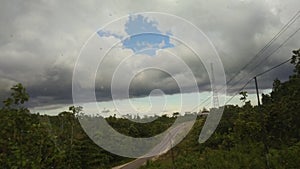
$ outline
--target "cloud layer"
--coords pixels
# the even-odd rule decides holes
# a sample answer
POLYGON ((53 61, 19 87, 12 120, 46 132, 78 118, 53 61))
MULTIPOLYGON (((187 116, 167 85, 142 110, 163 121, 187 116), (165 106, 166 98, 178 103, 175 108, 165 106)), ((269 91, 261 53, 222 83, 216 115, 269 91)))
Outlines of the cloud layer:
MULTIPOLYGON (((82 1, 78 0, 70 2, 64 1, 22 1, 14 0, 1 2, 0 11, 0 20, 2 24, 0 28, 0 97, 5 97, 10 86, 18 82, 22 83, 27 87, 32 99, 30 105, 35 106, 49 104, 72 103, 72 75, 76 59, 82 47, 90 35, 106 24, 122 16, 138 12, 150 11, 170 13, 186 19, 202 30, 208 37, 214 45, 221 58, 228 79, 235 75, 281 28, 297 11, 300 4, 298 0, 276 1, 259 1, 208 1, 194 0, 186 2, 182 1, 141 1, 137 2, 125 1, 98 1, 94 0, 82 1)), ((299 32, 292 38, 272 56, 255 69, 255 65, 259 63, 300 26, 298 19, 267 51, 244 70, 239 75, 228 87, 232 89, 230 93, 241 86, 251 77, 289 58, 293 49, 299 48, 299 32)), ((170 94, 178 93, 178 87, 173 78, 164 72, 154 71, 147 71, 136 76, 133 80, 130 89, 133 97, 140 97, 148 94, 152 89, 161 88, 165 93, 170 94)), ((105 60, 105 67, 101 68, 96 77, 96 91, 98 100, 109 100, 111 76, 117 65, 122 59, 121 52, 125 55, 133 55, 136 51, 129 49, 132 42, 127 44, 128 49, 123 46, 118 46, 107 55, 109 59, 105 60)), ((173 39, 162 44, 161 48, 165 48, 181 57, 196 76, 197 83, 200 91, 210 91, 210 83, 206 71, 201 62, 197 61, 190 52, 173 39), (173 43, 178 48, 171 48, 173 43)), ((289 65, 284 65, 279 69, 271 72, 267 75, 261 77, 259 84, 262 89, 270 88, 273 80, 277 77, 281 79, 286 79, 293 68, 289 65)), ((187 71, 182 69, 169 57, 163 57, 167 54, 157 49, 156 54, 161 61, 160 63, 158 58, 155 64, 165 66, 177 73, 178 78, 184 79, 187 71)), ((176 32, 190 37, 188 30, 180 32, 167 20, 155 23, 158 25, 157 31, 165 33, 170 32, 176 32)), ((151 58, 147 57, 148 52, 137 55, 134 61, 137 66, 150 63, 151 58)), ((123 22, 124 28, 110 29, 121 37, 129 35, 123 22)), ((131 71, 133 61, 126 68, 131 71)), ((140 43, 142 48, 150 44, 140 43)), ((112 36, 106 38, 118 38, 112 36)), ((189 82, 185 86, 189 88, 189 82)))

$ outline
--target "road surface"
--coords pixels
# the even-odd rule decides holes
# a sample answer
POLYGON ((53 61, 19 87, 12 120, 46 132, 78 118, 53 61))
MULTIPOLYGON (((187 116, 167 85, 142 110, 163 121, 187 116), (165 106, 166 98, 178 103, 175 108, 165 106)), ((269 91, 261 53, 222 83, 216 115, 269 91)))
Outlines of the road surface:
POLYGON ((180 124, 179 124, 169 130, 169 134, 164 137, 162 141, 157 145, 148 153, 143 157, 137 158, 137 159, 125 164, 111 168, 114 169, 137 169, 141 166, 143 165, 149 160, 153 159, 155 154, 160 154, 160 155, 165 153, 170 149, 172 148, 174 143, 173 142, 172 138, 174 137, 185 129, 191 128, 194 123, 192 122, 185 122, 180 124))

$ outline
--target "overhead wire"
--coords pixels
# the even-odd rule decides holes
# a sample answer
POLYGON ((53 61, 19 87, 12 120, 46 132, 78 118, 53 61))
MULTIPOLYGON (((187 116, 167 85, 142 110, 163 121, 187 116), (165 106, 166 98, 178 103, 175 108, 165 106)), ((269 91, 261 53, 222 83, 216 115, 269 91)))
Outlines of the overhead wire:
MULTIPOLYGON (((300 11, 299 9, 288 22, 282 27, 278 33, 274 35, 274 36, 258 53, 246 64, 242 67, 240 71, 239 71, 226 82, 226 84, 228 84, 245 69, 255 60, 260 56, 262 56, 262 53, 266 51, 284 32, 300 17, 300 11)), ((282 47, 284 45, 300 30, 300 26, 296 31, 292 33, 289 37, 274 50, 265 58, 258 64, 256 65, 254 69, 252 69, 250 73, 251 73, 259 66, 266 60, 282 47)), ((240 88, 237 93, 227 101, 226 101, 225 105, 230 101, 242 90, 251 82, 253 78, 251 78, 246 82, 242 88, 240 88)), ((197 106, 195 107, 198 107, 209 100, 212 96, 209 97, 203 101, 197 106)), ((243 77, 240 79, 229 88, 227 89, 230 89, 242 80, 245 78, 243 77)), ((288 62, 289 61, 284 61, 286 62, 282 63, 276 67, 276 68, 282 65, 283 64, 288 62)), ((217 91, 217 92, 221 90, 222 88, 217 91)), ((270 69, 268 72, 271 71, 270 69)), ((207 105, 210 103, 206 104, 207 105)))
POLYGON ((264 71, 254 76, 245 83, 243 87, 238 90, 235 95, 232 96, 225 104, 225 105, 229 102, 237 95, 243 90, 244 90, 249 83, 256 77, 260 76, 269 72, 287 63, 293 59, 291 58, 287 60, 286 60, 283 62, 282 62, 279 64, 270 68, 270 69, 264 71))
MULTIPOLYGON (((288 38, 287 38, 274 50, 268 55, 260 62, 248 73, 250 74, 258 67, 266 60, 282 47, 284 45, 294 36, 300 31, 300 26, 298 29, 288 36, 288 38)), ((279 63, 281 64, 275 66, 274 68, 273 66, 273 69, 267 71, 267 72, 263 72, 258 75, 261 75, 268 72, 286 63, 291 60, 291 58, 287 60, 282 63, 279 63)), ((230 89, 238 83, 244 79, 244 77, 243 77, 240 79, 234 84, 228 89, 230 89)), ((300 14, 299 16, 296 18, 299 18, 300 14)), ((298 11, 297 15, 299 13, 298 11)), ((257 75, 256 76, 257 78, 257 75)), ((227 102, 226 103, 227 105, 227 102)))
POLYGON ((256 54, 254 56, 250 61, 246 64, 236 73, 227 81, 227 85, 229 83, 236 77, 245 69, 264 52, 285 32, 300 16, 300 10, 298 10, 293 16, 280 30, 277 34, 275 34, 273 38, 256 54))
POLYGON ((254 76, 254 77, 258 77, 264 74, 269 72, 274 69, 281 66, 281 65, 285 64, 293 59, 291 58, 287 60, 269 69, 254 76))

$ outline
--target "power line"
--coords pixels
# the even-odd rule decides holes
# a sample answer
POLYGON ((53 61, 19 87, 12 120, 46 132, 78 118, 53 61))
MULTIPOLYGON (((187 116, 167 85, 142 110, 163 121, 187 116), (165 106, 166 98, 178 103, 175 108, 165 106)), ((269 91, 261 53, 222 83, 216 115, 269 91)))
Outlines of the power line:
MULTIPOLYGON (((256 59, 269 47, 285 32, 300 16, 300 15, 298 16, 299 12, 300 14, 300 10, 298 10, 294 16, 288 21, 274 37, 251 59, 248 63, 244 65, 240 71, 239 71, 226 82, 226 84, 228 84, 238 75, 246 68, 256 59)), ((294 36, 300 29, 300 27, 292 34, 282 43, 262 61, 257 65, 254 67, 257 68, 260 64, 261 66, 262 62, 269 58, 271 56, 285 44, 286 44, 288 40, 294 36)), ((210 96, 193 109, 193 110, 204 103, 208 101, 212 96, 210 96)), ((251 82, 253 78, 251 78, 243 87, 241 90, 242 90, 251 82)), ((234 84, 228 89, 230 89, 243 79, 243 77, 240 79, 234 84)), ((233 99, 233 96, 230 100, 225 103, 226 104, 233 99)), ((252 69, 251 73, 256 69, 252 69)), ((224 87, 218 90, 219 91, 224 88, 224 87)), ((204 106, 204 107, 209 104, 209 103, 204 106)), ((280 64, 278 67, 281 66, 280 64)), ((236 96, 237 94, 233 95, 236 96)), ((270 69, 269 71, 271 71, 270 69)))
MULTIPOLYGON (((232 96, 225 104, 225 105, 230 101, 237 95, 238 95, 240 91, 241 91, 251 82, 253 78, 251 78, 246 84, 245 83, 243 87, 239 89, 239 91, 235 93, 236 94, 232 96)), ((203 104, 204 103, 209 100, 212 96, 209 97, 200 104, 199 105, 203 104)), ((208 103, 204 105, 204 107, 208 105, 210 103, 208 103)))
POLYGON ((248 82, 247 80, 247 84, 246 82, 243 87, 238 90, 229 100, 225 102, 225 105, 229 103, 231 100, 243 90, 244 90, 249 83, 254 79, 252 77, 251 80, 250 78, 248 82))
POLYGON ((226 83, 229 83, 238 75, 245 69, 256 59, 260 56, 261 56, 263 52, 265 52, 267 48, 271 46, 282 34, 283 33, 300 17, 300 15, 298 16, 297 16, 300 12, 300 11, 297 11, 295 15, 283 26, 280 30, 266 45, 255 55, 254 56, 248 63, 243 66, 239 72, 235 73, 235 75, 231 77, 231 79, 226 83))
MULTIPOLYGON (((256 75, 248 80, 233 96, 228 100, 225 102, 225 106, 227 104, 236 96, 243 90, 244 90, 251 81, 256 77, 258 77, 275 69, 287 63, 293 59, 291 58, 287 60, 286 60, 275 66, 256 75)), ((209 97, 200 104, 198 105, 200 105, 204 103, 209 100, 212 96, 209 97)), ((208 105, 209 103, 205 105, 204 106, 204 107, 208 105)))
MULTIPOLYGON (((238 75, 247 67, 249 66, 251 62, 252 62, 260 56, 261 56, 260 54, 264 52, 269 47, 273 44, 273 42, 279 38, 281 34, 287 30, 300 16, 300 15, 298 15, 300 12, 300 11, 297 11, 295 15, 288 21, 274 37, 258 52, 245 66, 238 72, 228 81, 227 80, 227 84, 229 83, 238 75)), ((267 59, 271 56, 285 44, 300 30, 300 27, 293 33, 282 43, 274 50, 264 59, 249 72, 251 73, 267 59)), ((244 77, 241 77, 241 78, 232 85, 231 85, 232 87, 228 88, 229 89, 233 88, 233 85, 234 86, 240 82, 240 81, 244 79, 244 77)))
MULTIPOLYGON (((287 63, 293 59, 291 58, 287 60, 267 70, 256 75, 250 79, 246 82, 244 86, 239 89, 228 101, 226 101, 225 105, 229 102, 244 89, 245 89, 245 88, 254 78, 254 77, 258 77, 273 70, 274 69, 275 69, 287 63)), ((211 96, 206 99, 200 104, 198 105, 200 105, 208 101, 212 96, 211 96)), ((208 103, 204 105, 204 107, 208 105, 210 103, 208 103)))
POLYGON ((287 60, 269 69, 263 72, 256 75, 255 77, 261 76, 262 75, 278 67, 279 67, 284 64, 292 60, 292 58, 291 58, 287 60))
POLYGON ((238 90, 240 91, 236 92, 236 94, 231 97, 225 104, 227 104, 229 102, 244 89, 245 89, 246 86, 255 78, 271 71, 285 64, 291 60, 293 59, 291 58, 287 60, 267 70, 258 74, 253 77, 240 89, 238 90))
MULTIPOLYGON (((284 45, 295 35, 296 35, 297 32, 300 31, 300 27, 294 32, 283 42, 274 50, 268 55, 260 62, 248 73, 250 74, 255 70, 265 61, 277 51, 284 45)), ((244 79, 244 77, 241 77, 237 82, 232 85, 233 86, 234 86, 238 83, 244 79)), ((230 89, 233 87, 229 88, 230 89)))
MULTIPOLYGON (((300 27, 292 34, 282 43, 273 51, 261 62, 257 65, 256 64, 255 68, 250 71, 250 73, 251 73, 260 65, 267 59, 271 56, 285 44, 300 30, 300 27)), ((262 75, 282 65, 286 63, 291 60, 291 58, 287 60, 261 73, 260 73, 253 77, 248 81, 247 81, 246 85, 242 87, 242 89, 237 92, 229 101, 231 101, 233 98, 234 97, 249 84, 251 80, 255 77, 261 76, 262 75)), ((233 86, 237 85, 238 81, 239 82, 244 78, 242 78, 240 79, 229 88, 227 89, 229 89, 233 88, 233 86)), ((200 105, 204 103, 209 100, 212 96, 209 97, 201 103, 198 105, 200 105)), ((209 103, 204 106, 204 107, 208 105, 209 103)), ((227 101, 225 104, 226 104, 229 102, 227 101)))
POLYGON ((272 52, 263 60, 258 64, 254 67, 250 73, 251 73, 259 66, 266 60, 271 56, 279 49, 285 44, 295 35, 296 35, 296 32, 297 34, 299 30, 300 32, 300 27, 293 33, 282 43, 272 52))

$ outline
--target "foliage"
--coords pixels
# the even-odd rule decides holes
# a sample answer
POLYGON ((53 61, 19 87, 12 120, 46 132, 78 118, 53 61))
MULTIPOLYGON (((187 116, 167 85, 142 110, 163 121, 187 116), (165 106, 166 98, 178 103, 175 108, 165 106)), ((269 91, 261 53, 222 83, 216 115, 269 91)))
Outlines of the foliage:
MULTIPOLYGON (((262 103, 261 107, 251 105, 250 101, 246 101, 247 97, 247 92, 241 92, 241 99, 245 104, 241 107, 230 105, 225 105, 222 119, 217 129, 210 139, 203 144, 197 144, 197 141, 201 127, 201 125, 195 125, 191 133, 178 145, 173 149, 175 152, 175 164, 177 169, 186 168, 196 169, 197 168, 217 169, 222 168, 251 168, 255 169, 274 168, 278 169, 293 168, 300 168, 300 88, 300 50, 294 50, 291 63, 295 65, 294 73, 287 82, 282 82, 276 79, 273 84, 273 89, 271 93, 262 95, 262 103)), ((141 168, 147 169, 166 168, 172 168, 171 156, 168 154, 159 158, 157 161, 148 163, 141 168)))
MULTIPOLYGON (((84 132, 77 118, 83 115, 81 107, 70 106, 68 111, 61 112, 56 116, 51 116, 35 114, 31 114, 29 110, 22 105, 30 98, 25 89, 20 83, 11 88, 11 96, 3 101, 5 106, 0 109, 0 168, 8 168, 66 168, 71 169, 82 168, 86 169, 91 168, 101 168, 105 169, 126 162, 130 159, 114 155, 104 150, 95 144, 84 132)), ((136 123, 124 118, 118 118, 110 116, 105 120, 118 131, 124 134, 135 137, 147 137, 155 135, 162 132, 166 129, 174 122, 175 118, 161 117, 157 117, 158 119, 150 123, 136 123)))

